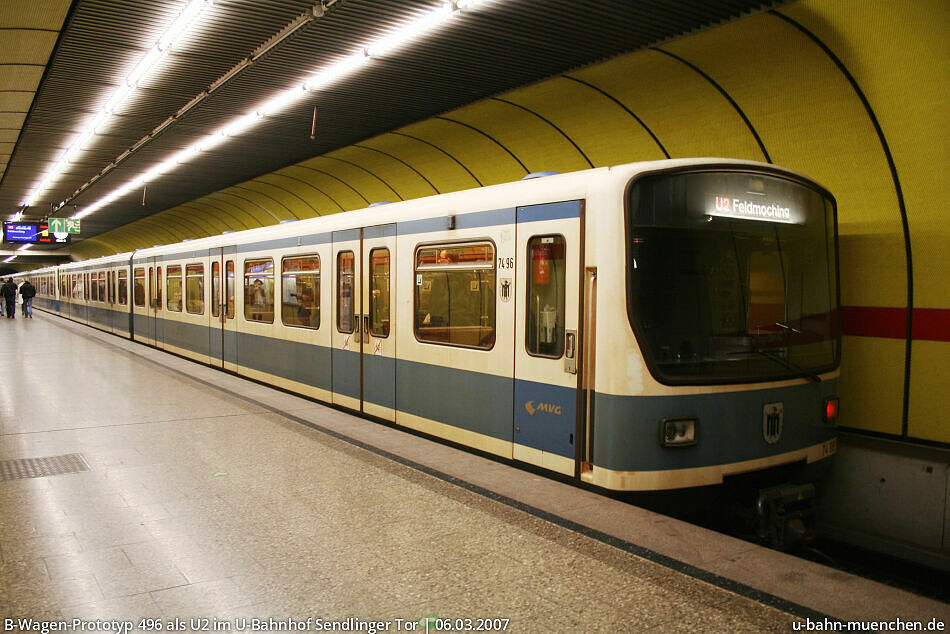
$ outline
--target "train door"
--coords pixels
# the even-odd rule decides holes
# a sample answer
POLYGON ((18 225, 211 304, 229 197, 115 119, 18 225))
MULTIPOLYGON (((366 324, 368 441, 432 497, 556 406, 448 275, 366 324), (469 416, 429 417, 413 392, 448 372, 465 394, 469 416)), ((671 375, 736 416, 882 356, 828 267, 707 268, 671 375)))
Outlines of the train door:
POLYGON ((235 262, 236 246, 211 249, 211 293, 212 319, 210 331, 210 355, 214 363, 226 370, 237 372, 237 329, 235 317, 235 262))
POLYGON ((147 335, 155 347, 164 348, 164 325, 162 316, 163 300, 163 267, 161 258, 151 257, 148 260, 149 290, 147 335))
POLYGON ((361 335, 362 293, 360 293, 361 229, 352 229, 332 232, 333 258, 334 294, 332 310, 333 322, 331 326, 331 366, 332 402, 362 412, 361 357, 361 335))
POLYGON ((331 359, 332 369, 333 402, 343 406, 391 421, 395 419, 395 337, 392 301, 392 265, 395 255, 395 224, 333 232, 334 273, 334 292, 331 359))
POLYGON ((583 200, 518 207, 516 228, 515 331, 515 393, 513 458, 568 475, 578 474, 578 418, 581 400, 577 358, 582 299, 581 294, 583 227, 583 200))
POLYGON ((131 306, 131 330, 135 340, 148 344, 152 343, 150 329, 149 284, 149 266, 145 259, 132 261, 132 285, 130 302, 131 306))
POLYGON ((393 275, 392 266, 395 261, 395 224, 366 227, 363 231, 362 252, 363 275, 361 284, 363 313, 362 322, 362 358, 363 412, 390 421, 395 421, 395 348, 393 275))
POLYGON ((105 301, 107 306, 106 313, 107 325, 109 332, 115 333, 116 329, 116 314, 115 274, 114 270, 110 269, 103 273, 105 277, 105 301))

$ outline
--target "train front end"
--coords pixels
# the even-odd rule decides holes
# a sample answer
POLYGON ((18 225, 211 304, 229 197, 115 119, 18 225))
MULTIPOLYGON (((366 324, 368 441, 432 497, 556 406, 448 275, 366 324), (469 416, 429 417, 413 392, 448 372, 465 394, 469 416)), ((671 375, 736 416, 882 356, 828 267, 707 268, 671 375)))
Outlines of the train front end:
POLYGON ((625 490, 663 490, 716 485, 741 474, 781 474, 772 479, 762 478, 759 506, 809 497, 808 484, 819 476, 836 450, 840 351, 839 299, 835 200, 827 191, 800 176, 770 166, 724 165, 687 166, 644 173, 630 180, 624 196, 624 277, 627 325, 635 341, 625 352, 616 346, 598 346, 612 361, 598 360, 598 366, 616 378, 594 396, 595 424, 592 478, 609 488, 625 490))

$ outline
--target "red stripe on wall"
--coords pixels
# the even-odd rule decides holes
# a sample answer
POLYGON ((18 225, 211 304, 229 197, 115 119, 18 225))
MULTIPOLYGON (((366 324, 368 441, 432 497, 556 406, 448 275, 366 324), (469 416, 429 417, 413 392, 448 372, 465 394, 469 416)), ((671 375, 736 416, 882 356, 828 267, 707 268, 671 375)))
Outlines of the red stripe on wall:
MULTIPOLYGON (((906 309, 898 308, 843 306, 842 311, 842 330, 844 335, 900 339, 906 339, 906 309)), ((913 309, 913 340, 920 340, 950 342, 950 309, 913 309)))

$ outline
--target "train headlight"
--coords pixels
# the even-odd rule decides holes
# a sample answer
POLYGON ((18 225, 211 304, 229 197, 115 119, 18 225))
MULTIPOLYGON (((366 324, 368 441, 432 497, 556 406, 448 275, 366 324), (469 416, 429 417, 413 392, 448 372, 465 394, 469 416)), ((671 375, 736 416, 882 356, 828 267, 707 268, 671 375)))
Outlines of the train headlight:
POLYGON ((823 421, 831 423, 837 423, 839 411, 839 398, 835 396, 825 398, 823 409, 823 421))
POLYGON ((660 423, 660 445, 668 447, 678 447, 695 445, 698 441, 698 420, 690 418, 679 418, 675 419, 663 419, 660 423))

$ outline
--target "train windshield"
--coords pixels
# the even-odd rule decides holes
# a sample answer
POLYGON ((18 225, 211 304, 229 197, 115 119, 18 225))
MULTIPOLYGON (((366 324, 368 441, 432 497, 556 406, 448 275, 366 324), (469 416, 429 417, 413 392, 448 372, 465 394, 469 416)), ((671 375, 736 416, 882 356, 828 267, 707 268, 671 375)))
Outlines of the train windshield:
POLYGON ((648 176, 632 183, 627 200, 627 288, 629 317, 651 372, 664 384, 732 383, 776 380, 795 377, 812 377, 838 366, 840 345, 834 200, 814 187, 774 175, 728 171, 693 171, 648 176))

